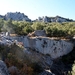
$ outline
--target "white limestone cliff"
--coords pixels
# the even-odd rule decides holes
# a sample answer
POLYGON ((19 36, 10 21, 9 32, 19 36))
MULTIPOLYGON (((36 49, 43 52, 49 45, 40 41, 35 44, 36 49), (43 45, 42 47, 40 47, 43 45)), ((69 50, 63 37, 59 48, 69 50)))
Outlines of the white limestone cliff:
POLYGON ((62 40, 54 40, 47 37, 34 37, 28 38, 30 37, 25 37, 24 40, 24 47, 26 48, 30 48, 39 52, 46 55, 47 54, 51 56, 51 58, 55 59, 56 58, 60 57, 67 54, 72 51, 73 47, 73 44, 70 42, 69 42, 62 40))
POLYGON ((44 16, 45 17, 40 17, 39 16, 38 21, 45 22, 73 22, 73 20, 65 18, 58 16, 54 17, 50 17, 44 16))
POLYGON ((31 37, 26 36, 20 37, 15 37, 15 38, 8 36, 4 36, 2 35, 0 40, 0 44, 9 45, 9 46, 13 44, 14 44, 14 40, 15 42, 18 46, 18 42, 22 42, 25 48, 28 48, 39 52, 46 55, 47 54, 51 56, 51 58, 55 59, 56 58, 60 57, 67 54, 72 51, 74 45, 70 42, 69 41, 59 40, 50 39, 49 37, 41 36, 37 35, 39 36, 31 37), (15 41, 16 40, 18 41, 15 41))
POLYGON ((17 12, 11 13, 13 12, 10 12, 6 14, 5 17, 6 20, 11 19, 13 20, 24 21, 22 20, 27 21, 32 21, 27 17, 29 16, 24 15, 24 13, 17 12))

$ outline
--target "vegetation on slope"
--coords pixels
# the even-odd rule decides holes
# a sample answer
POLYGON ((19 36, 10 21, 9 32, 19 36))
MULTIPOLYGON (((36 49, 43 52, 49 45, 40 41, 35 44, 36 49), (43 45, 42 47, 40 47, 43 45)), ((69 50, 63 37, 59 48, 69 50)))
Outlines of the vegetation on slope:
MULTIPOLYGON (((6 64, 8 68, 12 66, 14 66, 18 68, 19 71, 19 75, 38 75, 38 73, 39 73, 43 71, 42 67, 38 63, 35 62, 33 63, 28 59, 28 57, 26 57, 24 54, 20 54, 24 52, 21 52, 21 51, 23 51, 23 48, 16 45, 13 45, 9 47, 8 46, 0 45, 0 53, 1 55, 0 57, 6 64), (16 53, 16 52, 18 52, 16 53), (21 52, 21 53, 20 52, 21 52)), ((16 74, 13 74, 13 75, 16 75, 16 74)))
MULTIPOLYGON (((0 19, 0 32, 4 31, 5 32, 7 31, 11 33, 15 33, 19 35, 27 35, 27 34, 36 30, 45 30, 47 34, 47 36, 52 37, 67 37, 74 36, 75 34, 75 22, 58 23, 52 23, 36 22, 32 22, 18 21, 14 21, 10 20, 6 21, 2 19, 0 19)), ((18 59, 17 57, 16 59, 16 55, 12 52, 14 52, 19 49, 21 50, 22 49, 17 46, 11 47, 4 46, 6 47, 2 46, 0 46, 0 53, 1 59, 5 61, 8 66, 9 67, 13 65, 17 67, 19 70, 21 74, 21 75, 25 75, 25 74, 29 75, 33 75, 34 73, 34 75, 38 73, 39 71, 40 73, 40 67, 37 62, 36 64, 35 62, 35 66, 34 63, 30 63, 32 64, 28 63, 30 62, 27 57, 23 57, 28 59, 26 61, 22 60, 24 61, 18 59), (35 69, 38 68, 38 71, 35 69)), ((68 75, 74 75, 75 71, 75 61, 74 63, 75 57, 75 48, 71 53, 63 57, 62 58, 62 62, 68 66, 68 65, 70 66, 70 70, 66 70, 68 71, 68 75)))
POLYGON ((66 75, 75 75, 75 48, 74 46, 73 51, 66 55, 61 58, 63 59, 61 59, 63 63, 64 63, 67 68, 68 74, 66 75))
POLYGON ((62 37, 71 36, 75 35, 75 22, 66 22, 60 23, 54 22, 56 23, 51 23, 37 22, 32 22, 20 21, 16 21, 8 20, 6 21, 2 19, 0 19, 0 31, 5 31, 6 32, 7 31, 11 33, 15 33, 19 35, 27 35, 29 33, 34 31, 35 30, 45 30, 48 36, 55 37, 62 37))

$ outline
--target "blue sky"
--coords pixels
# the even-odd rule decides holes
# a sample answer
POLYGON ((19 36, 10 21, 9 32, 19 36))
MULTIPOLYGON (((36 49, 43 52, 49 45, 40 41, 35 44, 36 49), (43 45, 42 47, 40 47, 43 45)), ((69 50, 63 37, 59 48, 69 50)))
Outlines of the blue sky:
POLYGON ((75 21, 75 0, 0 0, 0 14, 3 15, 4 15, 8 12, 19 12, 23 13, 29 17, 29 18, 33 20, 34 19, 38 18, 40 15, 40 17, 45 16, 53 17, 58 15, 66 18, 74 19, 75 21))

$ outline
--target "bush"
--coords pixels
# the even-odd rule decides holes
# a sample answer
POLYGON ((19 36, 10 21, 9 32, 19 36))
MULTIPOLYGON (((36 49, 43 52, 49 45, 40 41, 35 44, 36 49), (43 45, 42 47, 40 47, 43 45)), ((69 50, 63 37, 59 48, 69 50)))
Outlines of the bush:
POLYGON ((33 63, 32 62, 31 67, 32 67, 35 74, 39 73, 43 71, 43 69, 40 64, 39 66, 39 63, 35 63, 37 62, 33 63))
POLYGON ((32 27, 29 25, 27 25, 27 26, 23 28, 23 33, 26 33, 27 34, 33 31, 34 31, 32 27))

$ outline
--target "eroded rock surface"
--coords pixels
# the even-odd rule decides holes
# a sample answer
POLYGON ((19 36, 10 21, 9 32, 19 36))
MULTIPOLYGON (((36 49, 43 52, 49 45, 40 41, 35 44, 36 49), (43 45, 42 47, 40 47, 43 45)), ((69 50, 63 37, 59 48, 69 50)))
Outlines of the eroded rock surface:
POLYGON ((70 42, 69 42, 62 40, 54 40, 47 37, 34 37, 28 38, 30 37, 25 37, 24 40, 24 47, 27 48, 31 48, 31 49, 39 52, 46 55, 46 54, 52 56, 50 57, 54 59, 60 57, 67 54, 72 51, 73 47, 73 44, 70 42))
POLYGON ((31 50, 23 50, 24 55, 33 63, 35 63, 35 62, 40 64, 42 67, 48 69, 46 68, 50 68, 53 63, 53 62, 50 56, 46 55, 44 55, 40 53, 37 51, 38 52, 31 50))

